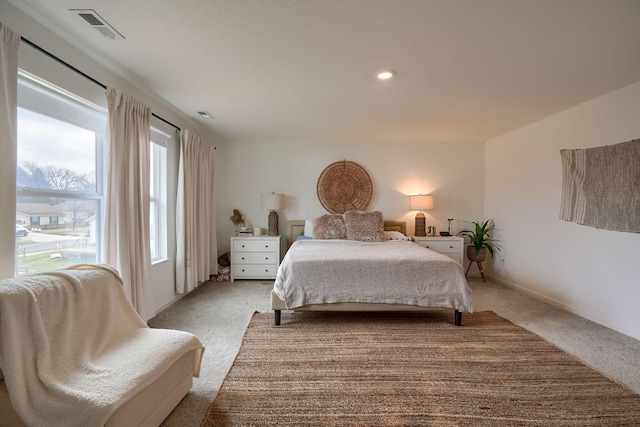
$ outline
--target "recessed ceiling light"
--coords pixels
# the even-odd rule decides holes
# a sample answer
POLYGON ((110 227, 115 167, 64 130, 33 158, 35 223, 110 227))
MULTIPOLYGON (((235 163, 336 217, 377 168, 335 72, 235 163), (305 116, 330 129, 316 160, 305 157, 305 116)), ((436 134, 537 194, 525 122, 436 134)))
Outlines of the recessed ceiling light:
POLYGON ((377 74, 377 78, 381 80, 388 80, 394 77, 396 73, 396 71, 391 69, 384 69, 386 70, 382 70, 377 74))
POLYGON ((198 111, 198 113, 202 118, 207 119, 212 119, 214 118, 209 112, 205 111, 198 111))

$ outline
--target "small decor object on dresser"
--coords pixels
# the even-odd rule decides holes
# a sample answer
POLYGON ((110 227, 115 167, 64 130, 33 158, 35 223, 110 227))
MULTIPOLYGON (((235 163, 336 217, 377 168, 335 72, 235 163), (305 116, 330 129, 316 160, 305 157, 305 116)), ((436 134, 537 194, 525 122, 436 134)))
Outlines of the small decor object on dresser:
POLYGON ((351 161, 342 160, 331 164, 324 169, 319 178, 317 184, 317 192, 318 198, 323 207, 329 212, 333 214, 342 214, 349 210, 365 210, 371 199, 373 191, 373 186, 371 178, 364 168, 358 164, 351 161))
POLYGON ((448 221, 448 231, 444 232, 439 232, 440 236, 451 236, 451 223, 453 220, 453 218, 449 218, 448 221))
POLYGON ((253 235, 253 231, 245 227, 243 227, 237 232, 237 236, 243 236, 248 237, 253 235))
POLYGON ((236 228, 237 229, 244 225, 244 219, 241 213, 237 209, 233 209, 233 215, 229 218, 236 228))

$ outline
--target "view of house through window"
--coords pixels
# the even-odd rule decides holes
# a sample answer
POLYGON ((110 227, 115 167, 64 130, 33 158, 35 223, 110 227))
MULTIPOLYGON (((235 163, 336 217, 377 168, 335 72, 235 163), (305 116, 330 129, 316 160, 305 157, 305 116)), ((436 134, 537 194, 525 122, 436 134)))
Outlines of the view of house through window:
POLYGON ((107 121, 106 110, 37 78, 21 71, 18 90, 18 140, 16 230, 16 270, 19 275, 60 268, 80 263, 95 263, 99 261, 101 208, 103 199, 103 173, 104 133, 107 121))

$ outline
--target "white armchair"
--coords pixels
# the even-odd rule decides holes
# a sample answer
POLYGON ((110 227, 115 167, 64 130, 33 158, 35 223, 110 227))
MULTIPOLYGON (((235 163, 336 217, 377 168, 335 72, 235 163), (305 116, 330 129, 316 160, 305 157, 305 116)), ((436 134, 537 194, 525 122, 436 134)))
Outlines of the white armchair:
POLYGON ((204 347, 195 336, 187 332, 149 328, 136 313, 126 297, 117 272, 108 266, 91 266, 83 265, 46 274, 27 276, 0 281, 0 376, 5 376, 0 382, 0 425, 57 425, 158 426, 169 414, 191 388, 193 376, 198 376, 204 347))

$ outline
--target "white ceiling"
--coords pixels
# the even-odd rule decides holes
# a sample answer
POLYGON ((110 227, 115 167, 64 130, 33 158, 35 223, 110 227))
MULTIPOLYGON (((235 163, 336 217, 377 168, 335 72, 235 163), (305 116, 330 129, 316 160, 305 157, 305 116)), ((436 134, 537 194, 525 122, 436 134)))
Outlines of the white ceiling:
POLYGON ((208 126, 215 137, 227 140, 427 141, 484 141, 629 84, 640 81, 640 0, 128 0, 9 0, 15 5, 62 37, 133 82, 159 95, 179 110, 208 126), (93 9, 126 37, 122 40, 109 40, 67 9, 93 9), (383 67, 397 70, 397 78, 383 83, 374 77, 383 67), (216 119, 203 122, 196 113, 207 109, 216 119))

